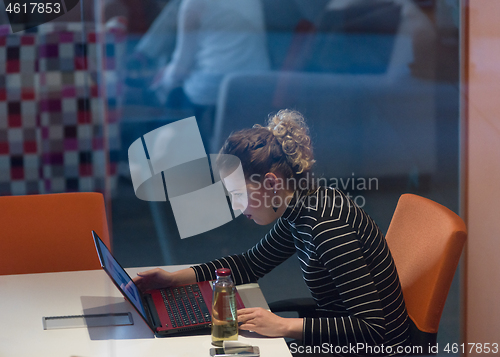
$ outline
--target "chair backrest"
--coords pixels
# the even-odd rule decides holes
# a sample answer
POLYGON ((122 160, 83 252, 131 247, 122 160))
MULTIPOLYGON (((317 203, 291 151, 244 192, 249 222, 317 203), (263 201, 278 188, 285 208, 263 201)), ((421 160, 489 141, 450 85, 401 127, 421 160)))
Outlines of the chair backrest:
POLYGON ((95 230, 109 248, 110 244, 104 199, 101 193, 81 193, 67 193, 0 197, 0 275, 85 270, 99 269, 100 265, 92 237, 91 231, 95 230))
POLYGON ((400 198, 386 236, 387 243, 390 249, 401 281, 404 298, 409 316, 418 330, 430 334, 437 334, 439 323, 443 309, 461 254, 467 235, 466 226, 462 219, 449 209, 431 200, 412 194, 404 194, 400 198))
POLYGON ((259 73, 241 72, 226 75, 220 86, 211 152, 216 154, 232 132, 264 123, 269 114, 287 108, 299 110, 305 117, 315 142, 316 173, 326 177, 351 177, 353 172, 361 177, 402 176, 418 167, 419 174, 426 175, 435 172, 437 163, 436 148, 436 112, 451 117, 458 106, 453 107, 456 89, 448 83, 437 84, 417 81, 409 76, 361 75, 295 72, 268 71, 259 73), (437 92, 447 98, 437 102, 433 95, 437 92))

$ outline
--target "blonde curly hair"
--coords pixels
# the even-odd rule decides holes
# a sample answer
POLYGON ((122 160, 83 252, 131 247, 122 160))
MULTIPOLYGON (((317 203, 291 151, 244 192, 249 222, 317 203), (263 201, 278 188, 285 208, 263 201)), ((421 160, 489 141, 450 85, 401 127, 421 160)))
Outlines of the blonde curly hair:
POLYGON ((284 109, 269 118, 267 127, 273 134, 281 145, 284 152, 291 166, 297 170, 297 174, 310 170, 314 162, 311 141, 309 134, 309 130, 301 113, 297 111, 284 109))
POLYGON ((249 129, 245 129, 231 134, 221 149, 217 161, 218 168, 224 168, 231 171, 226 160, 227 154, 236 156, 240 159, 245 176, 248 180, 252 175, 259 174, 262 179, 267 172, 279 173, 286 178, 298 178, 305 177, 314 163, 312 146, 308 128, 301 113, 293 110, 284 109, 275 114, 270 116, 266 126, 256 125, 249 129))

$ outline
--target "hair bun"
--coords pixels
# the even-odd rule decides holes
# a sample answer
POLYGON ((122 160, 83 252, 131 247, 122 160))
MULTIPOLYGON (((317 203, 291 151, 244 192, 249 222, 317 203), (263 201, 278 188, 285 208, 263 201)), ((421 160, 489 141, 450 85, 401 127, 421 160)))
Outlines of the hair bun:
POLYGON ((286 109, 280 111, 269 119, 267 127, 273 134, 281 146, 283 151, 286 155, 291 167, 299 174, 310 169, 314 163, 312 146, 309 134, 309 130, 301 113, 291 110, 286 109))

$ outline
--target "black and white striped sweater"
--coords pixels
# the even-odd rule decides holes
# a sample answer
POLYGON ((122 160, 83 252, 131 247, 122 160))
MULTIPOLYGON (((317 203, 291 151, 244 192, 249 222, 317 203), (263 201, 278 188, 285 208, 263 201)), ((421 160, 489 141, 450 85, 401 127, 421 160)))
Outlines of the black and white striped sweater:
POLYGON ((296 252, 306 284, 317 303, 320 317, 304 319, 303 344, 317 346, 327 343, 334 346, 342 346, 359 344, 393 346, 404 346, 409 344, 409 321, 395 265, 382 233, 370 217, 341 191, 331 188, 320 188, 311 193, 296 191, 290 205, 269 233, 251 249, 244 253, 227 257, 194 267, 198 281, 215 279, 215 268, 230 267, 236 284, 255 282, 296 252))

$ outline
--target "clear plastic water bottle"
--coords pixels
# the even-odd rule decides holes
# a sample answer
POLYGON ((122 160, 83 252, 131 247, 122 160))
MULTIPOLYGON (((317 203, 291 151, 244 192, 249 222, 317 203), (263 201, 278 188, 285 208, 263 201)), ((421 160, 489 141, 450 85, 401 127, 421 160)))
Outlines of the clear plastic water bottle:
POLYGON ((227 268, 216 269, 217 279, 213 286, 212 317, 212 344, 216 346, 222 346, 224 340, 237 340, 238 336, 238 331, 237 312, 235 294, 236 292, 235 285, 231 278, 231 270, 227 268))

